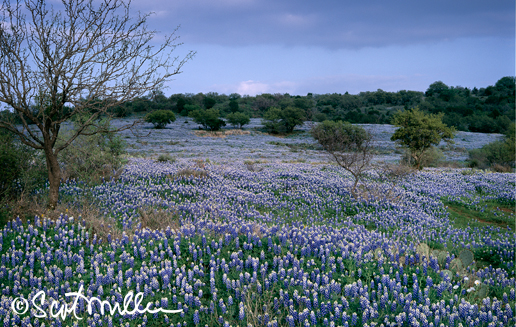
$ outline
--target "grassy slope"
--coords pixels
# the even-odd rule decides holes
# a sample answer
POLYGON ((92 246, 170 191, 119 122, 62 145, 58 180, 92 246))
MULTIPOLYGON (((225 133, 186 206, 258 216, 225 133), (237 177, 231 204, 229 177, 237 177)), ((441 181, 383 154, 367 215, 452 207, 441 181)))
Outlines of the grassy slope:
POLYGON ((510 228, 511 230, 515 230, 515 207, 506 204, 502 204, 492 201, 484 203, 486 206, 483 212, 454 202, 446 202, 443 204, 447 205, 450 218, 454 221, 454 225, 456 228, 479 227, 494 226, 492 227, 510 228))

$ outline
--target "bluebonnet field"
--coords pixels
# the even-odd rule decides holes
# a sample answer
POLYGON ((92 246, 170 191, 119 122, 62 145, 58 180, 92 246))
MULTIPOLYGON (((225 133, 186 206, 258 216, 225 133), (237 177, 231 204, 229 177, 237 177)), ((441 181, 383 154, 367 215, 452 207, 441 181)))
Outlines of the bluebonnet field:
MULTIPOLYGON (((252 159, 290 161, 315 161, 328 160, 321 152, 306 147, 306 145, 315 145, 316 141, 306 133, 299 133, 283 138, 257 132, 255 128, 262 128, 261 119, 251 119, 250 125, 245 125, 244 131, 249 134, 228 136, 219 138, 207 137, 199 137, 195 135, 198 125, 187 117, 178 117, 176 121, 168 125, 165 129, 159 130, 152 129, 153 124, 144 124, 133 130, 125 130, 120 133, 129 146, 128 151, 133 154, 143 154, 147 156, 156 156, 162 153, 168 153, 179 158, 209 158, 213 160, 230 162, 241 159, 252 159), (286 146, 277 146, 278 142, 285 144, 302 146, 298 151, 293 151, 286 146)), ((504 137, 500 134, 492 134, 465 132, 458 131, 455 136, 453 145, 447 146, 443 141, 440 147, 448 160, 466 160, 468 156, 467 150, 479 147, 504 137)), ((373 125, 363 124, 362 126, 374 135, 374 142, 377 150, 376 160, 392 161, 399 160, 401 153, 390 139, 396 128, 392 125, 373 125)), ((113 126, 121 126, 132 122, 132 119, 117 119, 113 121, 113 126)), ((295 129, 306 132, 312 126, 308 123, 295 129)), ((228 126, 224 130, 228 130, 232 128, 228 126)))
MULTIPOLYGON (((1 254, 0 279, 1 283, 0 316, 5 326, 339 326, 510 326, 515 324, 515 235, 513 229, 497 227, 455 228, 442 201, 458 202, 483 211, 485 201, 497 201, 501 204, 514 205, 516 199, 514 174, 480 173, 465 174, 459 170, 425 170, 397 185, 389 196, 364 196, 356 201, 347 190, 352 178, 335 166, 319 162, 282 162, 283 156, 254 165, 264 170, 250 172, 243 163, 246 157, 255 154, 250 152, 232 160, 220 153, 208 162, 193 161, 187 154, 172 163, 159 163, 149 159, 132 158, 119 178, 92 188, 74 180, 62 186, 61 197, 72 203, 85 197, 94 198, 108 223, 125 232, 120 237, 92 235, 79 217, 62 216, 56 221, 37 216, 24 225, 18 220, 8 224, 0 233, 1 254), (92 315, 87 314, 87 303, 79 299, 75 316, 70 313, 65 320, 35 317, 41 312, 32 306, 23 316, 14 314, 10 304, 19 296, 30 300, 43 289, 47 301, 39 306, 49 312, 52 299, 72 307, 73 300, 63 294, 76 291, 82 286, 85 295, 121 304, 127 292, 144 292, 143 307, 182 309, 178 314, 101 314, 100 306, 94 304, 92 315), (163 230, 146 229, 140 224, 143 213, 175 218, 176 223, 163 230), (497 259, 496 265, 485 266, 463 259, 465 254, 487 253, 497 259), (205 178, 180 175, 185 169, 204 171, 205 178)), ((387 194, 392 185, 377 182, 372 172, 367 184, 379 194, 387 194)), ((514 216, 500 210, 499 215, 513 227, 514 216)), ((224 142, 228 139, 254 136, 243 135, 213 140, 224 142)))

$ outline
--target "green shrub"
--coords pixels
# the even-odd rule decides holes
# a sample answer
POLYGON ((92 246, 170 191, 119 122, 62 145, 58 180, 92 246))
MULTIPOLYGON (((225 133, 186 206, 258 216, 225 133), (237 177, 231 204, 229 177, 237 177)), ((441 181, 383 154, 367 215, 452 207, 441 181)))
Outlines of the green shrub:
POLYGON ((213 108, 205 110, 201 109, 194 110, 188 115, 193 118, 195 122, 202 125, 204 129, 215 131, 220 129, 221 127, 226 125, 225 121, 219 118, 219 111, 213 108))
MULTIPOLYGON (((59 161, 62 165, 62 177, 64 180, 71 179, 76 179, 91 183, 97 183, 103 179, 113 178, 117 178, 121 172, 120 168, 124 162, 122 155, 126 153, 126 144, 119 135, 111 133, 101 133, 88 136, 81 135, 69 146, 59 153, 59 161)), ((72 129, 63 133, 62 137, 66 139, 67 136, 75 131, 72 129)))
POLYGON ((271 107, 263 116, 264 120, 262 122, 269 133, 277 133, 284 132, 289 133, 293 131, 295 126, 302 125, 305 119, 303 110, 299 108, 289 106, 284 109, 280 109, 275 107, 271 107))
POLYGON ((447 127, 442 121, 443 113, 437 114, 427 114, 421 111, 417 107, 410 110, 396 112, 392 117, 392 122, 397 128, 391 138, 391 140, 396 142, 409 150, 415 166, 420 169, 424 166, 423 159, 427 151, 438 145, 443 140, 449 143, 453 143, 453 138, 455 130, 453 127, 447 127))
POLYGON ((249 116, 243 113, 238 112, 234 112, 227 115, 227 119, 229 123, 235 127, 242 128, 243 125, 249 124, 250 120, 249 116))
MULTIPOLYGON (((423 155, 420 163, 420 167, 438 167, 442 165, 445 160, 445 156, 441 149, 437 148, 438 147, 431 146, 423 155)), ((402 158, 402 163, 414 166, 415 164, 415 159, 410 155, 410 150, 406 149, 402 158)))
POLYGON ((485 145, 479 149, 474 149, 469 151, 469 167, 475 167, 484 169, 496 165, 514 167, 514 144, 511 145, 507 142, 497 141, 485 145))
POLYGON ((326 120, 328 120, 327 115, 323 113, 319 112, 315 114, 313 120, 317 122, 322 122, 326 120))
POLYGON ((183 110, 179 113, 184 116, 189 116, 191 112, 196 111, 194 110, 199 110, 203 109, 198 105, 190 104, 186 104, 183 106, 183 110))
POLYGON ((163 128, 168 124, 175 121, 176 118, 174 113, 172 111, 168 110, 157 110, 146 115, 145 117, 145 121, 153 124, 155 128, 159 129, 163 128))
POLYGON ((12 192, 12 189, 14 185, 14 180, 18 178, 20 174, 19 159, 19 152, 14 143, 11 136, 7 134, 3 135, 0 135, 0 162, 2 163, 0 166, 0 199, 12 192))
POLYGON ((19 196, 23 193, 30 193, 35 189, 44 185, 48 177, 44 158, 41 152, 36 150, 21 143, 16 136, 4 129, 0 129, 0 200, 7 200, 15 198, 19 196))
POLYGON ((130 103, 126 103, 115 107, 113 110, 114 115, 119 118, 127 117, 127 116, 131 115, 132 111, 132 107, 130 103))
POLYGON ((511 167, 515 167, 515 142, 514 123, 512 123, 508 130, 503 141, 496 141, 485 145, 479 149, 474 149, 469 151, 469 167, 476 167, 484 169, 487 168, 492 168, 498 171, 509 171, 511 167))
POLYGON ((229 105, 228 106, 231 113, 237 113, 239 110, 239 105, 237 100, 235 99, 233 99, 229 101, 229 105))
POLYGON ((278 133, 280 132, 282 127, 281 120, 281 109, 274 107, 272 107, 264 114, 263 118, 264 118, 262 122, 266 129, 269 133, 278 133))
POLYGON ((173 157, 168 154, 160 154, 157 159, 156 161, 159 162, 163 163, 167 162, 174 163, 176 160, 177 159, 173 157))

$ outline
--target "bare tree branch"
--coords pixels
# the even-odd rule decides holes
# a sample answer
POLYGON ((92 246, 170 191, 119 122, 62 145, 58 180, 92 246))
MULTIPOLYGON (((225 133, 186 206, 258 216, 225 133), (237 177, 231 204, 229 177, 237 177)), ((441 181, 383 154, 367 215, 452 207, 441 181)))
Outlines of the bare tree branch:
POLYGON ((0 102, 5 104, 16 113, 21 123, 21 128, 6 119, 0 119, 0 128, 5 128, 17 135, 24 144, 45 151, 51 187, 59 180, 59 168, 57 164, 57 154, 72 143, 80 135, 91 135, 95 133, 114 132, 131 128, 141 120, 111 131, 95 123, 101 117, 112 117, 112 109, 161 86, 173 76, 179 74, 184 64, 194 56, 194 51, 181 58, 171 56, 178 45, 177 28, 158 45, 152 43, 158 32, 147 29, 148 14, 130 17, 130 1, 114 0, 105 0, 99 3, 91 0, 71 0, 62 2, 63 10, 57 11, 48 7, 45 0, 3 1, 0 9, 0 102), (56 148, 61 124, 72 119, 81 122, 75 132, 56 148), (28 126, 33 124, 40 131, 36 133, 28 126))
POLYGON ((347 123, 326 121, 311 128, 311 134, 336 163, 347 171, 352 174, 354 181, 350 191, 355 198, 357 198, 357 186, 364 173, 368 169, 373 156, 372 149, 372 134, 360 127, 347 123))

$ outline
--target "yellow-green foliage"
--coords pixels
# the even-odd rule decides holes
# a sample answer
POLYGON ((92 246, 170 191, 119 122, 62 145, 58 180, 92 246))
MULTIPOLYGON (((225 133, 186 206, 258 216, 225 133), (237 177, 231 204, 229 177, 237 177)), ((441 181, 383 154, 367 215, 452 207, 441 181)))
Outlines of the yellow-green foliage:
POLYGON ((448 127, 442 121, 443 113, 437 114, 426 114, 417 108, 406 111, 400 111, 394 114, 392 122, 395 126, 399 127, 392 136, 391 140, 396 142, 409 149, 411 157, 415 160, 415 165, 418 169, 422 168, 421 163, 423 156, 432 145, 438 145, 443 140, 453 144, 452 139, 455 131, 454 127, 448 127))

